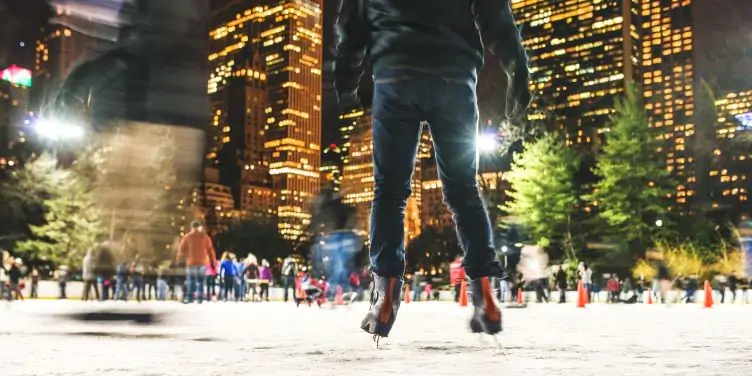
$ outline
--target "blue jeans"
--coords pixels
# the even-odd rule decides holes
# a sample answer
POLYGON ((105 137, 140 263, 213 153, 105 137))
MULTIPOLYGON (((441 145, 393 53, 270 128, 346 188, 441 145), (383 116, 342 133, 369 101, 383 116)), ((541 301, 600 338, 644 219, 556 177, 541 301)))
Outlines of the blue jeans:
POLYGON ((491 224, 477 185, 478 156, 476 146, 479 119, 476 94, 476 77, 474 72, 426 72, 403 69, 384 69, 374 74, 374 93, 372 109, 373 124, 374 200, 372 205, 370 233, 370 256, 372 269, 379 276, 402 277, 405 268, 404 221, 406 204, 411 192, 411 182, 421 131, 421 121, 427 121, 431 133, 445 202, 452 213, 461 246, 464 252, 463 265, 468 276, 473 279, 485 276, 501 276, 501 266, 495 259, 491 224))
POLYGON ((194 295, 196 295, 199 303, 203 301, 204 286, 206 275, 206 266, 188 266, 187 269, 187 285, 188 283, 187 300, 189 302, 193 302, 194 298, 194 295))
POLYGON ((235 299, 238 300, 242 300, 245 296, 245 281, 243 277, 236 276, 235 279, 235 299))
POLYGON ((121 277, 116 277, 116 287, 115 298, 116 300, 121 299, 127 302, 129 291, 127 277, 119 276, 121 277))

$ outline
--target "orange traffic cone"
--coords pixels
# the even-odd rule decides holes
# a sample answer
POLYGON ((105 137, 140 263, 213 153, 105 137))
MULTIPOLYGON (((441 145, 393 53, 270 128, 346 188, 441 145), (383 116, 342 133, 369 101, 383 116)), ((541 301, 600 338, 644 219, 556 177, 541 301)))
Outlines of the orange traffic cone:
POLYGON ((583 283, 581 280, 578 282, 577 291, 577 308, 585 308, 586 302, 585 303, 586 297, 586 291, 583 285, 583 283))
POLYGON ((336 304, 339 305, 344 305, 343 295, 343 291, 341 286, 337 286, 336 295, 336 304))
POLYGON ((652 289, 649 289, 648 291, 648 295, 647 304, 649 305, 653 304, 653 293, 652 289))
POLYGON ((468 305, 468 298, 467 283, 464 279, 461 283, 460 291, 459 304, 460 306, 464 307, 468 305))
POLYGON ((523 302, 522 292, 522 288, 518 288, 517 297, 517 302, 518 304, 522 304, 523 302))
POLYGON ((405 285, 404 294, 404 301, 405 303, 409 303, 411 302, 410 293, 410 289, 409 285, 405 285))
POLYGON ((707 308, 711 308, 713 305, 713 294, 711 286, 709 281, 707 280, 706 279, 704 286, 705 299, 704 300, 704 307, 707 308))

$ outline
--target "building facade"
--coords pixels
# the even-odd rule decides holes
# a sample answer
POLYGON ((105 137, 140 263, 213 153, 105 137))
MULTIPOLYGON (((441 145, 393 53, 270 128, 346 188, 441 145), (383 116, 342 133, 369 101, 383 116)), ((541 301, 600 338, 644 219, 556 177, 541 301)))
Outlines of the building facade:
POLYGON ((261 15, 256 20, 262 29, 257 40, 265 66, 267 81, 268 105, 265 110, 268 129, 264 146, 270 154, 269 171, 273 179, 273 186, 279 193, 280 202, 277 210, 280 232, 284 238, 294 239, 304 234, 311 222, 313 199, 320 190, 321 142, 322 48, 321 1, 284 1, 264 1, 262 6, 257 6, 253 11, 261 15))
POLYGON ((716 133, 718 144, 714 154, 717 162, 714 167, 709 173, 715 187, 712 203, 714 209, 719 209, 730 215, 732 220, 748 219, 752 208, 749 202, 749 188, 752 175, 752 153, 749 149, 749 139, 752 135, 752 90, 735 93, 731 93, 716 101, 716 105, 718 117, 716 133))
POLYGON ((639 36, 636 23, 637 3, 633 0, 512 0, 512 7, 520 24, 524 25, 524 45, 530 52, 531 60, 532 86, 538 97, 529 116, 530 120, 552 119, 555 127, 566 135, 567 144, 588 149, 601 140, 599 135, 608 131, 607 124, 609 115, 613 113, 614 99, 624 91, 627 84, 638 78, 638 53, 639 36))
POLYGON ((279 220, 279 231, 285 238, 295 239, 306 231, 311 219, 311 202, 320 189, 321 143, 321 61, 322 46, 321 3, 313 1, 249 1, 240 0, 224 3, 214 9, 216 21, 210 36, 216 45, 208 59, 215 62, 208 89, 214 104, 214 130, 207 158, 226 168, 238 165, 241 178, 236 180, 245 187, 238 190, 239 204, 243 202, 249 188, 254 192, 271 192, 264 197, 277 198, 274 207, 279 220), (266 190, 270 185, 276 193, 266 190), (231 150, 223 154, 222 148, 231 150))
MULTIPOLYGON (((209 56, 210 68, 207 90, 211 101, 211 123, 208 128, 206 157, 208 165, 219 169, 220 183, 231 188, 237 209, 241 209, 248 189, 263 189, 271 187, 269 172, 269 155, 264 147, 267 117, 265 112, 267 105, 267 77, 260 49, 256 42, 263 27, 259 22, 253 22, 259 14, 252 10, 253 1, 229 1, 212 8, 211 29, 209 35, 211 52, 209 56), (247 20, 241 17, 246 14, 252 17, 247 20)), ((269 208, 257 208, 266 213, 269 208)))
POLYGON ((646 107, 649 115, 651 126, 660 129, 664 143, 659 153, 665 157, 668 170, 671 171, 677 185, 672 197, 673 202, 681 212, 687 211, 690 197, 695 195, 696 170, 693 163, 692 146, 695 130, 693 121, 695 101, 695 84, 693 46, 694 40, 692 10, 693 0, 668 0, 654 1, 643 0, 640 5, 641 55, 641 73, 646 107))

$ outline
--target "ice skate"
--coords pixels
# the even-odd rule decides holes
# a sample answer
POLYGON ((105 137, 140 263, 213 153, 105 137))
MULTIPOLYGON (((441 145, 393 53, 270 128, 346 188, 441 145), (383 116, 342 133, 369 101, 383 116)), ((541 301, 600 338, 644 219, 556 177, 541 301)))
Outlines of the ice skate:
POLYGON ((502 323, 501 312, 495 298, 490 277, 481 277, 470 281, 470 288, 474 312, 470 322, 470 328, 473 333, 482 333, 494 335, 502 331, 502 323))
POLYGON ((394 323, 400 304, 400 296, 403 282, 401 278, 391 277, 383 277, 374 275, 374 285, 371 298, 371 308, 362 322, 361 327, 364 331, 374 335, 375 341, 380 337, 388 337, 390 331, 394 323))

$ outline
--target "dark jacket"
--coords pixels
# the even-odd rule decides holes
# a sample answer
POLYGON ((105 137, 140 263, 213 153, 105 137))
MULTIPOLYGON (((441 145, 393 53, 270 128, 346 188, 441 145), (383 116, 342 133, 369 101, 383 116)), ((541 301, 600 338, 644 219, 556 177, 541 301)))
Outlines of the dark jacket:
POLYGON ((133 4, 126 3, 120 14, 124 26, 120 33, 119 40, 106 52, 77 66, 66 79, 57 98, 57 109, 79 105, 90 97, 94 119, 99 121, 124 120, 197 127, 208 125, 209 102, 206 88, 208 73, 208 34, 209 0, 135 0, 133 4))
POLYGON ((367 54, 376 73, 383 69, 392 67, 442 69, 476 72, 484 63, 484 45, 504 63, 510 59, 517 60, 522 57, 527 60, 512 13, 509 0, 342 0, 336 25, 338 35, 337 54, 334 67, 335 87, 340 96, 354 93, 357 89, 362 70, 362 61, 367 54))

